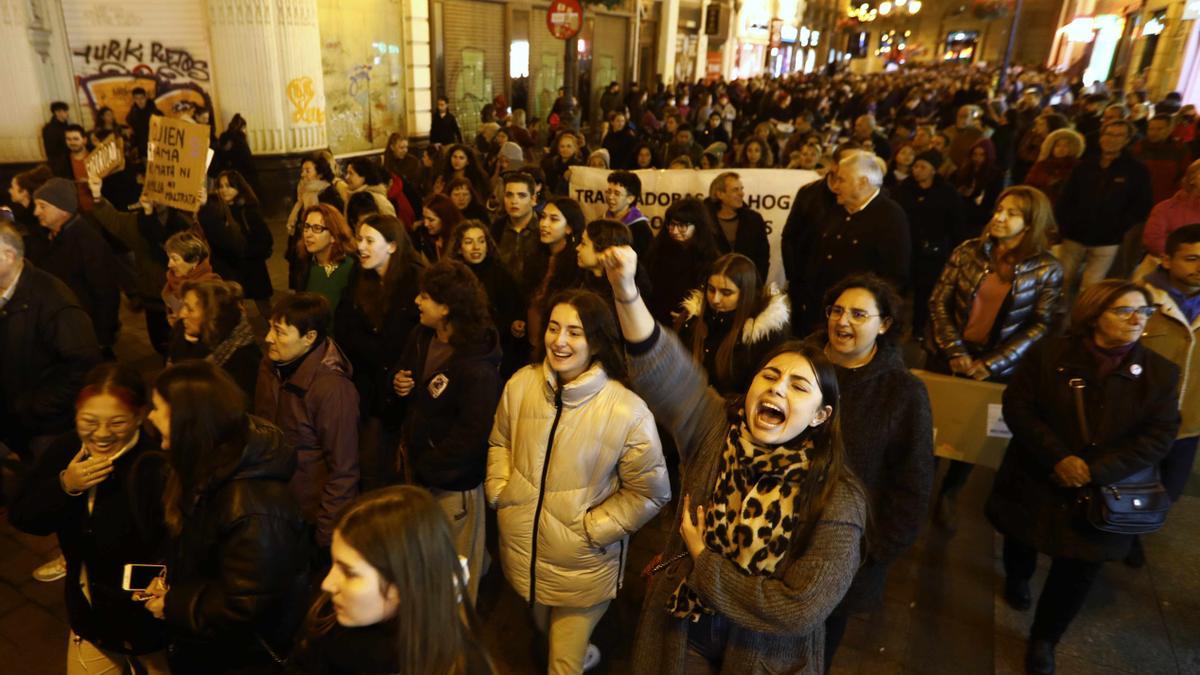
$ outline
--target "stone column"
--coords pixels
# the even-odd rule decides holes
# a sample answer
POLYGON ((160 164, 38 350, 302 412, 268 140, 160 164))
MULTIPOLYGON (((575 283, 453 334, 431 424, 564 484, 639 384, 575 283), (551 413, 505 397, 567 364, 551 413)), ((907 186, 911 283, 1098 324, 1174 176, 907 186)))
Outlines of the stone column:
POLYGON ((315 0, 208 0, 213 68, 213 78, 222 127, 237 113, 241 113, 248 123, 247 133, 251 148, 257 154, 281 154, 302 152, 326 147, 325 106, 320 40, 315 0))
POLYGON ((432 98, 431 35, 429 0, 404 0, 403 10, 402 45, 406 77, 405 90, 405 133, 410 136, 428 136, 431 125, 433 102, 432 98))
POLYGON ((677 31, 679 12, 679 0, 661 0, 660 7, 659 35, 657 61, 658 71, 661 75, 665 84, 673 84, 674 78, 677 43, 677 31))
POLYGON ((49 117, 48 103, 39 78, 41 60, 32 43, 32 18, 29 13, 29 3, 19 0, 0 0, 0 44, 5 45, 0 51, 0 73, 4 73, 4 86, 5 112, 0 117, 0 163, 19 162, 35 162, 44 159, 40 136, 41 127, 49 117))

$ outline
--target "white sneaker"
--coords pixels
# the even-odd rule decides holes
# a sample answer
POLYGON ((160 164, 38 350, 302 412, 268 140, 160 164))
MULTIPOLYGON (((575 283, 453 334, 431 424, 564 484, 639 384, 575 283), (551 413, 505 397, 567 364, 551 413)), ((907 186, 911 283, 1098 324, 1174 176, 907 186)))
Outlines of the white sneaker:
POLYGON ((46 563, 35 569, 32 575, 34 579, 43 582, 53 582, 61 579, 66 576, 67 569, 65 559, 61 553, 56 558, 46 563))
POLYGON ((597 666, 601 660, 601 653, 599 649, 596 645, 589 643, 584 659, 582 668, 583 672, 587 672, 597 666))

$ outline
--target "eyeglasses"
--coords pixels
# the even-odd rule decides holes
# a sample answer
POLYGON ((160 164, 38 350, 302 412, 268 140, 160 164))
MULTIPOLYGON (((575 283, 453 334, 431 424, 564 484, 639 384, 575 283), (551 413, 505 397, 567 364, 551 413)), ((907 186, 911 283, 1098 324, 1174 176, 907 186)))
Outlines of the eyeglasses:
POLYGON ((103 425, 107 427, 112 433, 120 435, 130 430, 136 422, 132 419, 122 419, 101 421, 89 418, 81 418, 76 421, 78 431, 85 434, 89 434, 97 430, 103 425))
POLYGON ((828 318, 838 320, 849 311, 849 322, 855 325, 860 325, 864 323, 869 319, 881 316, 880 314, 870 314, 864 310, 855 308, 849 310, 838 305, 831 305, 826 307, 825 314, 828 318))
POLYGON ((685 231, 690 228, 694 227, 694 224, 675 221, 671 221, 667 226, 668 230, 685 231))
POLYGON ((1135 314, 1139 315, 1142 319, 1148 319, 1159 310, 1157 305, 1149 305, 1141 307, 1130 307, 1126 306, 1109 308, 1108 311, 1122 320, 1128 320, 1135 314))
POLYGON ((305 223, 303 227, 303 232, 310 232, 316 234, 321 234, 327 232, 329 228, 322 224, 315 224, 305 223))

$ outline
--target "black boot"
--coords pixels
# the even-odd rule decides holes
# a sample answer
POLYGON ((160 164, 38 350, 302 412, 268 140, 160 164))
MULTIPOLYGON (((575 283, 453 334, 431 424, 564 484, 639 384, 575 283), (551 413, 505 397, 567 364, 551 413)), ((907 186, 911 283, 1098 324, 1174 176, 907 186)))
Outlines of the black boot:
POLYGON ((1143 546, 1139 536, 1134 536, 1133 544, 1129 552, 1124 559, 1124 564, 1129 567, 1135 569, 1140 569, 1144 567, 1146 563, 1146 559, 1143 546))
POLYGON ((1004 599, 1009 606, 1018 611, 1027 611, 1031 606, 1031 592, 1028 580, 1008 577, 1005 582, 1004 599))
POLYGON ((1027 673, 1031 675, 1052 675, 1055 671, 1055 644, 1045 640, 1031 639, 1028 643, 1025 664, 1027 673))

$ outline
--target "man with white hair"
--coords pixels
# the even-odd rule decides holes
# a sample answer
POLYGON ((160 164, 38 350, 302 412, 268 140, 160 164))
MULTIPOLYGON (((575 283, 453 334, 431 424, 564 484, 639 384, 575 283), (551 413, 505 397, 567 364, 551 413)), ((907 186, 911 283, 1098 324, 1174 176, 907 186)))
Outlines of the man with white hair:
POLYGON ((804 271, 803 294, 805 301, 803 316, 805 330, 811 330, 823 324, 825 308, 821 304, 825 291, 845 277, 858 272, 873 272, 895 284, 901 291, 909 285, 911 245, 908 221, 904 211, 895 201, 881 193, 883 178, 881 164, 875 154, 857 151, 839 161, 837 174, 831 186, 837 196, 838 206, 826 215, 811 245, 811 253, 804 271))

